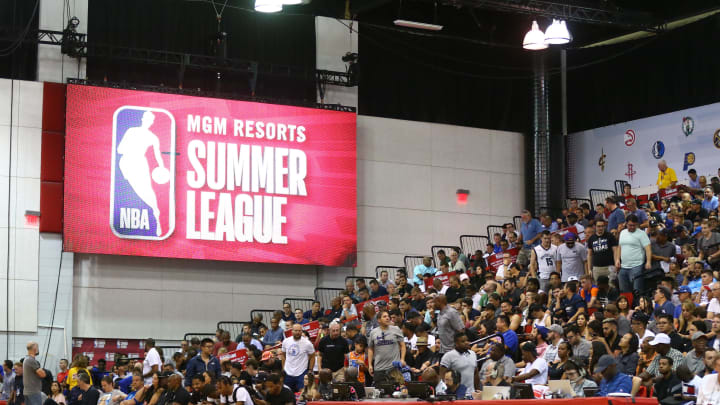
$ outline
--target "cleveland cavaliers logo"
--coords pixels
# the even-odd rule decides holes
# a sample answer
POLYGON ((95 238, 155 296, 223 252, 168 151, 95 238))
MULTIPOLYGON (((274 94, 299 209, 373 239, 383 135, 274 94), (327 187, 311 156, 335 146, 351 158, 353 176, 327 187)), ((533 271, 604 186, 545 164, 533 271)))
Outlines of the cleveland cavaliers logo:
POLYGON ((175 122, 173 116, 166 110, 145 107, 123 106, 115 111, 113 119, 113 137, 110 212, 110 225, 115 235, 122 238, 154 240, 161 240, 170 236, 174 230, 175 222, 174 182, 175 166, 175 122))

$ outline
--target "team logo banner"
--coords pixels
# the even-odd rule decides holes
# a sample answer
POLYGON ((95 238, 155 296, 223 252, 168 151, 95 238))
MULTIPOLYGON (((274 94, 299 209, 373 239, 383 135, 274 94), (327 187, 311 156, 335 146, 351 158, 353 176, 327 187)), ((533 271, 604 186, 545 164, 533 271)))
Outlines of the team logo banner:
POLYGON ((64 249, 74 252, 337 266, 355 264, 356 242, 356 114, 306 108, 85 86, 69 85, 67 89, 67 124, 65 174, 64 249))

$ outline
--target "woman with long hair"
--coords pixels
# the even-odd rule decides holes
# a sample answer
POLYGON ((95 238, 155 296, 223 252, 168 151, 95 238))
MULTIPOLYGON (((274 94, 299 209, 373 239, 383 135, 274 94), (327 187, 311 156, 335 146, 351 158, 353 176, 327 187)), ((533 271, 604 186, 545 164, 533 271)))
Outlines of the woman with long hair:
POLYGON ((651 299, 645 296, 640 296, 638 300, 638 305, 634 309, 632 313, 638 312, 639 311, 644 313, 649 320, 651 318, 654 307, 651 299))
POLYGON ((591 346, 590 353, 590 363, 589 370, 594 370, 597 363, 602 355, 607 354, 606 345, 604 342, 598 341, 593 341, 591 346))
POLYGON ((686 339, 690 339, 690 336, 688 332, 688 328, 691 323, 697 319, 695 315, 696 306, 693 302, 688 299, 681 304, 681 313, 678 319, 677 331, 680 336, 686 339))
POLYGON ((621 295, 617 300, 616 303, 619 312, 618 315, 623 317, 629 321, 632 313, 630 306, 630 304, 627 298, 627 297, 621 295))
POLYGON ((618 344, 622 352, 615 358, 618 364, 617 369, 618 372, 623 373, 630 376, 635 375, 639 358, 638 352, 639 342, 637 335, 634 333, 625 333, 618 344))
POLYGON ((308 402, 318 400, 322 398, 317 388, 314 377, 312 373, 308 373, 303 377, 304 381, 304 387, 300 395, 300 399, 308 402))
POLYGON ((161 396, 165 390, 164 388, 160 387, 160 382, 159 375, 157 372, 152 374, 152 382, 150 387, 146 391, 145 398, 150 398, 145 401, 145 405, 156 405, 158 402, 161 396))
POLYGON ((587 315, 584 313, 580 313, 576 318, 576 323, 578 327, 580 335, 585 339, 589 341, 591 340, 591 337, 589 329, 587 328, 588 320, 587 315))
POLYGON ((58 405, 66 405, 66 400, 61 388, 60 383, 56 382, 58 381, 53 381, 50 388, 51 390, 51 394, 50 399, 52 399, 58 405))
POLYGON ((572 347, 568 342, 564 341, 559 343, 557 351, 557 359, 549 364, 548 375, 548 379, 562 379, 563 377, 565 364, 566 364, 569 358, 573 356, 572 347))

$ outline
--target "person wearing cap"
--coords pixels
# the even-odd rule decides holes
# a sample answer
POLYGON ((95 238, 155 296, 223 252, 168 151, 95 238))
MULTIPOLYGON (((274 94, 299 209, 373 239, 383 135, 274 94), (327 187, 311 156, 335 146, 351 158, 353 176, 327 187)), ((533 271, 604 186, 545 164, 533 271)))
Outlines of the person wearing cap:
MULTIPOLYGON (((674 292, 678 297, 680 304, 692 298, 692 292, 691 288, 687 285, 682 285, 674 292)), ((675 320, 679 319, 682 312, 682 305, 677 305, 674 312, 673 317, 675 320)))
POLYGON ((567 282, 570 277, 577 277, 578 279, 585 274, 586 267, 587 249, 581 244, 576 244, 577 236, 573 232, 568 232, 563 236, 564 244, 558 246, 555 266, 557 271, 562 275, 562 281, 567 282))
POLYGON ((665 356, 672 358, 673 362, 672 366, 674 371, 683 361, 683 354, 677 350, 671 347, 671 341, 668 335, 663 333, 660 333, 654 336, 654 339, 648 343, 655 348, 657 355, 648 366, 646 370, 651 376, 659 376, 659 358, 665 356))
POLYGON ((548 364, 554 362, 557 358, 558 346, 563 340, 564 332, 562 326, 557 324, 553 324, 548 327, 548 346, 545 351, 543 357, 548 364))
POLYGON ((415 336, 415 348, 417 349, 412 358, 411 364, 409 364, 411 372, 417 375, 421 374, 434 363, 433 358, 436 354, 428 348, 429 344, 427 336, 415 336))
POLYGON ((693 373, 700 374, 705 370, 704 358, 707 347, 708 339, 703 332, 697 332, 693 333, 691 340, 693 349, 684 357, 682 364, 686 365, 693 373))
POLYGON ((526 342, 521 346, 522 358, 526 365, 521 373, 512 379, 513 382, 523 382, 529 384, 547 384, 548 376, 548 365, 544 358, 538 357, 535 344, 531 342, 526 342))
POLYGON ((617 363, 613 356, 608 354, 605 354, 600 357, 593 371, 594 374, 600 374, 602 378, 600 383, 598 392, 596 396, 604 397, 612 393, 623 393, 630 394, 632 390, 632 378, 625 374, 617 372, 617 363))
POLYGON ((616 266, 619 270, 618 277, 619 285, 621 293, 626 292, 644 291, 644 280, 642 276, 643 270, 650 270, 652 255, 650 241, 646 233, 638 229, 638 217, 631 214, 626 219, 626 226, 628 227, 620 232, 618 247, 618 253, 616 256, 616 266))

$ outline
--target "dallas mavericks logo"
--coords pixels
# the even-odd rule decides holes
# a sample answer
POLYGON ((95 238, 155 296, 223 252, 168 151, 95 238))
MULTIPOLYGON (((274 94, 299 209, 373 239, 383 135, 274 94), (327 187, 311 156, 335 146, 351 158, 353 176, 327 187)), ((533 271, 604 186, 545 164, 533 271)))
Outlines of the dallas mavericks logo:
POLYGON ((665 149, 664 143, 661 141, 656 141, 653 145, 652 149, 652 153, 653 157, 657 159, 661 159, 664 155, 665 149))
POLYGON ((110 212, 110 225, 115 235, 122 238, 154 240, 161 240, 170 236, 174 230, 175 222, 174 180, 175 166, 175 122, 173 116, 166 110, 145 107, 123 106, 116 110, 113 117, 113 137, 110 212))
POLYGON ((688 117, 683 117, 682 122, 682 130, 686 137, 690 135, 691 135, 694 130, 695 123, 692 117, 686 116, 688 117))

